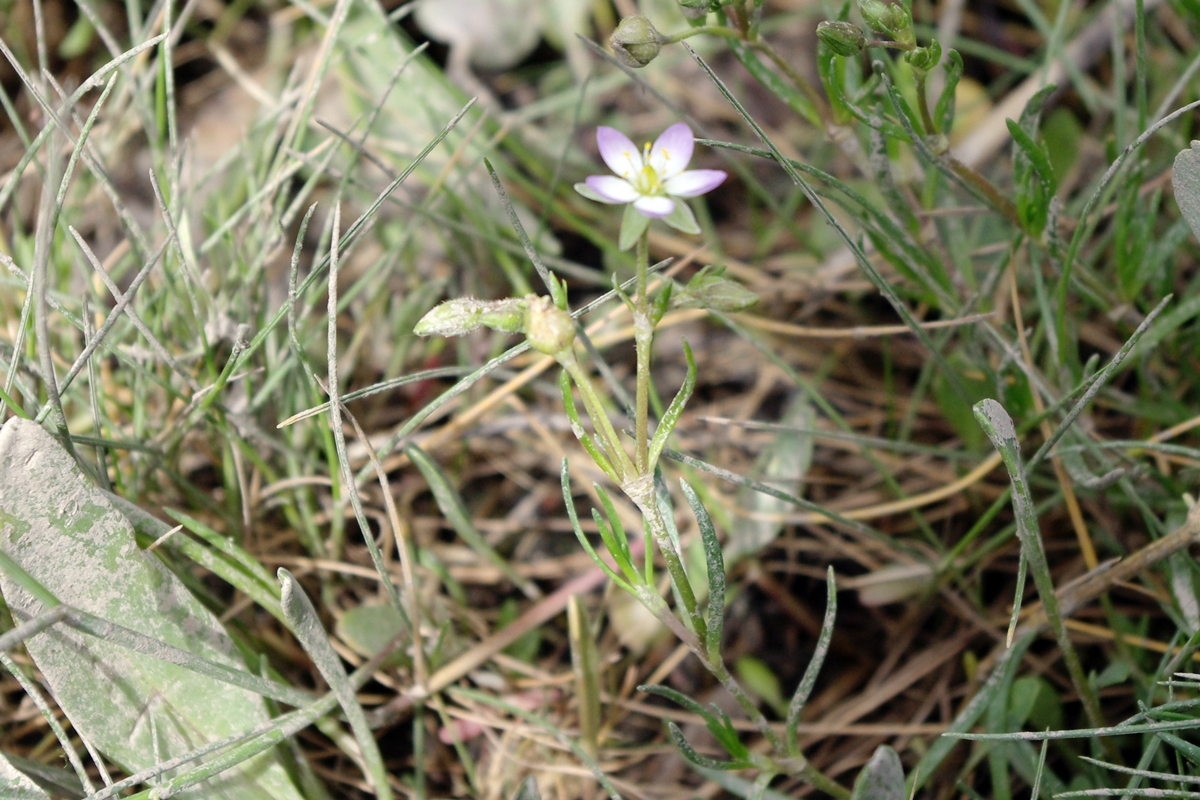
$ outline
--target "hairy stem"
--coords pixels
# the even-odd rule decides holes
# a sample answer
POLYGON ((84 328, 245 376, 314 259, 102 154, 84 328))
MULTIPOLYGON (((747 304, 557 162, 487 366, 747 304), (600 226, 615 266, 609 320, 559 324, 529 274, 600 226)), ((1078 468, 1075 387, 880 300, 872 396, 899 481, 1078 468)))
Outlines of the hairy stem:
POLYGON ((651 346, 653 339, 653 331, 648 294, 648 229, 639 239, 637 245, 637 276, 635 305, 633 315, 636 354, 635 463, 637 476, 646 476, 649 470, 648 461, 649 436, 648 427, 651 346))
POLYGON ((654 540, 663 556, 671 580, 677 590, 679 599, 683 606, 681 610, 689 629, 695 633, 701 645, 701 650, 697 650, 697 655, 701 656, 706 642, 707 628, 685 570, 681 555, 671 539, 654 490, 653 477, 647 475, 639 478, 635 484, 623 487, 626 493, 634 502, 642 513, 646 531, 654 540))

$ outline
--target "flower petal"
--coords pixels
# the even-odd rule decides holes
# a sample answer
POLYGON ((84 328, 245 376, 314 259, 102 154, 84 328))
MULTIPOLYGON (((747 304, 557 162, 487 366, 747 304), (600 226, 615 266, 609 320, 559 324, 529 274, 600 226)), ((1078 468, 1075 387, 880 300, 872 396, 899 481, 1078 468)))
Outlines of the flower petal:
POLYGON ((644 165, 638 149, 628 137, 613 128, 601 126, 597 128, 596 137, 600 155, 611 170, 619 176, 628 179, 641 172, 644 165))
POLYGON ((683 172, 692 157, 694 146, 694 136, 689 126, 684 123, 676 123, 668 128, 660 135, 651 148, 649 163, 655 170, 660 180, 666 180, 683 172))
POLYGON ((621 204, 633 202, 640 196, 636 189, 629 182, 614 176, 600 176, 589 176, 586 180, 586 186, 601 198, 602 202, 613 204, 621 204))
POLYGON ((655 218, 661 218, 667 216, 674 210, 675 202, 668 197, 660 196, 641 196, 633 202, 634 208, 639 212, 648 217, 655 218))
POLYGON ((708 192, 717 187, 726 179, 727 175, 724 171, 707 169, 700 170, 689 170, 666 180, 663 187, 668 194, 680 197, 694 197, 708 192))

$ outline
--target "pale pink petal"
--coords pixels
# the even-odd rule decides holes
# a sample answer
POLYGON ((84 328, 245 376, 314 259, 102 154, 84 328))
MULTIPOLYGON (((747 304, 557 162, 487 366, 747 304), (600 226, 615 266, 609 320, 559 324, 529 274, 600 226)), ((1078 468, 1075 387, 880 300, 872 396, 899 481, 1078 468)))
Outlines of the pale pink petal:
POLYGON ((444 744, 451 745, 456 741, 465 742, 475 738, 482 734, 485 729, 480 723, 468 720, 453 719, 450 727, 440 727, 438 734, 439 740, 444 744))
POLYGON ((689 126, 684 123, 676 123, 668 128, 660 135, 651 148, 649 163, 655 170, 660 180, 666 180, 682 172, 691 159, 694 147, 694 136, 689 126))
POLYGON ((675 202, 668 197, 660 196, 642 196, 633 202, 634 208, 645 216, 653 218, 661 218, 670 214, 674 209, 675 202))
POLYGON ((640 196, 636 189, 629 182, 614 176, 589 176, 586 180, 586 186, 598 195, 602 202, 607 202, 613 204, 623 204, 633 202, 640 196))
POLYGON ((668 194, 680 197, 694 197, 708 192, 720 185, 727 177, 726 173, 719 170, 703 169, 686 171, 665 181, 664 188, 668 194))
POLYGON ((631 178, 642 171, 644 165, 638 149, 628 137, 613 128, 600 125, 596 135, 599 152, 604 161, 615 174, 626 179, 631 178))

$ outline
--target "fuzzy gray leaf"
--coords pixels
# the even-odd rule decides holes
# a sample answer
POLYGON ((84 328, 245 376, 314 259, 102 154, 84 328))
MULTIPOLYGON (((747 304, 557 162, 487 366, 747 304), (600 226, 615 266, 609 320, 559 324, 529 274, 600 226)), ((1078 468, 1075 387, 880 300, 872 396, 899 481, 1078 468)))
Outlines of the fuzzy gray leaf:
POLYGON ((1200 141, 1193 141, 1190 148, 1179 153, 1174 162, 1172 177, 1176 200, 1184 216, 1196 237, 1200 240, 1200 141))
MULTIPOLYGON (((62 602, 229 669, 246 670, 229 637, 213 616, 154 555, 138 549, 131 525, 100 490, 91 485, 62 446, 37 424, 13 417, 0 432, 0 551, 62 602)), ((132 774, 213 741, 257 726, 269 719, 261 697, 182 667, 58 625, 25 640, 26 647, 71 724, 111 760, 132 774)), ((281 766, 268 751, 178 795, 182 797, 260 800, 298 800, 300 796, 281 766)), ((16 617, 23 620, 41 613, 45 607, 7 572, 0 572, 0 591, 16 617)))

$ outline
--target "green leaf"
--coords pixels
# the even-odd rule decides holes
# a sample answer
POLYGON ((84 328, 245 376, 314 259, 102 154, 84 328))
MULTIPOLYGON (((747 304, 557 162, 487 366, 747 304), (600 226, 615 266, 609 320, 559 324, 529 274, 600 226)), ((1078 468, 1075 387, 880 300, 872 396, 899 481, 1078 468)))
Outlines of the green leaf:
POLYGON ((540 597, 540 592, 532 582, 520 575, 510 563, 492 548, 471 521, 470 515, 461 496, 435 461, 417 445, 411 443, 405 446, 404 451, 426 480, 440 510, 461 538, 483 558, 498 568, 511 582, 531 599, 540 597))
POLYGON ((661 220, 665 223, 675 229, 687 234, 699 234, 701 230, 690 207, 681 199, 676 198, 673 211, 661 220))
POLYGON ((1056 190, 1056 181, 1049 157, 1044 149, 1035 140, 1039 123, 1041 111, 1046 99, 1055 89, 1055 85, 1047 85, 1037 92, 1027 103, 1018 122, 1006 120, 1007 126, 1014 140, 1013 163, 1014 184, 1017 191, 1016 206, 1022 223, 1032 236, 1040 235, 1048 220, 1050 203, 1056 190))
POLYGON ((636 210, 632 204, 627 204, 625 208, 618 239, 618 247, 620 251, 630 250, 647 229, 650 219, 636 210))
MULTIPOLYGON (((336 622, 335 630, 338 636, 357 653, 367 658, 372 657, 399 636, 409 632, 409 627, 397 609, 389 604, 360 605, 346 611, 336 622)), ((407 664, 409 660, 405 653, 405 647, 401 644, 381 666, 394 666, 400 664, 407 664)), ((411 636, 407 636, 405 641, 411 641, 411 636)))
MULTIPOLYGON (((0 796, 8 800, 50 800, 50 797, 32 778, 16 768, 4 754, 0 751, 0 796)), ((75 792, 66 796, 75 798, 84 796, 77 778, 74 783, 75 792)), ((27 762, 39 766, 44 766, 36 762, 27 762)), ((63 772, 70 777, 75 777, 63 772)))
POLYGON ((686 285, 679 290, 673 302, 675 308, 701 308, 725 312, 741 311, 757 303, 759 299, 757 295, 737 282, 724 277, 725 267, 709 265, 705 267, 693 276, 686 285))
POLYGON ((379 800, 390 800, 393 796, 378 744, 370 728, 357 697, 356 689, 347 676, 340 658, 332 646, 309 598, 288 570, 280 568, 277 573, 282 586, 281 603, 293 633, 337 698, 353 731, 364 765, 366 774, 379 800))
POLYGON ((1010 691, 1009 720, 1013 728, 1020 728, 1028 722, 1031 730, 1061 729, 1063 720, 1062 703, 1059 694, 1047 681, 1037 676, 1026 676, 1014 680, 1010 691))
POLYGON ((585 751, 594 756, 599 750, 598 740, 601 721, 600 690, 600 680, 597 648, 591 623, 581 595, 572 595, 568 600, 567 612, 569 629, 569 642, 579 708, 579 721, 581 744, 585 751))
POLYGON ((964 70, 964 64, 961 56, 954 48, 946 51, 942 64, 943 69, 946 73, 944 87, 935 107, 934 114, 934 120, 939 131, 947 133, 952 129, 956 106, 956 91, 964 70))
POLYGON ((667 723, 670 736, 682 755, 689 763, 709 769, 720 770, 731 770, 748 768, 753 765, 748 761, 721 761, 701 756, 687 741, 679 727, 673 722, 667 723))
POLYGON ((597 566, 615 583, 621 588, 631 594, 636 594, 634 587, 617 574, 597 553, 580 526, 571 493, 567 458, 563 458, 561 469, 561 483, 564 499, 572 529, 581 545, 597 566))
POLYGON ((813 688, 831 644, 837 609, 837 590, 833 568, 828 566, 826 579, 827 593, 827 604, 820 634, 811 659, 791 700, 786 717, 785 729, 788 751, 794 755, 799 754, 797 728, 802 711, 813 688))
MULTIPOLYGON (((803 479, 812 464, 813 446, 813 435, 799 431, 810 430, 814 425, 815 414, 803 393, 799 393, 784 413, 781 424, 801 430, 779 432, 770 446, 760 457, 756 466, 757 478, 765 485, 792 494, 799 494, 803 479)), ((744 489, 738 492, 738 505, 756 514, 756 518, 747 518, 728 531, 725 553, 725 561, 730 565, 742 558, 756 553, 773 542, 783 528, 782 522, 763 517, 792 513, 794 506, 785 500, 748 489, 744 489)))
POLYGON ((886 745, 881 745, 875 751, 871 759, 858 775, 852 791, 851 800, 905 800, 906 795, 905 779, 901 762, 894 749, 886 745))
POLYGON ((681 487, 698 523, 705 554, 709 592, 706 635, 706 646, 710 659, 715 663, 720 663, 723 631, 726 580, 723 553, 710 516, 694 490, 685 480, 681 479, 681 487))
POLYGON ((952 377, 949 372, 938 371, 933 380, 933 396, 944 419, 960 437, 968 451, 978 452, 986 448, 986 438, 978 426, 973 410, 973 404, 986 398, 992 390, 993 384, 987 380, 987 376, 977 371, 964 356, 956 352, 947 357, 947 367, 955 373, 952 377), (965 390, 966 398, 955 389, 955 382, 965 390))
MULTIPOLYGON (((36 597, 6 568, 0 576, 0 590, 18 622, 42 612, 45 598, 63 602, 232 671, 246 671, 228 635, 213 616, 153 554, 138 550, 130 523, 98 488, 92 487, 63 447, 36 423, 13 418, 0 431, 0 517, 0 555, 41 587, 36 597)), ((26 639, 26 647, 71 723, 98 750, 129 773, 137 773, 207 742, 256 727, 269 719, 260 696, 174 664, 60 626, 26 639)), ((271 753, 262 753, 203 783, 182 791, 179 797, 268 800, 301 798, 285 771, 271 753)))
POLYGON ((677 424, 682 413, 695 388, 697 371, 692 351, 687 341, 683 339, 682 344, 687 364, 687 370, 684 381, 670 405, 664 413, 654 433, 648 452, 648 462, 652 468, 656 465, 671 433, 677 424))
POLYGON ((783 700, 782 691, 779 679, 766 663, 754 656, 744 655, 737 659, 734 665, 737 676, 749 692, 760 699, 782 716, 787 713, 787 707, 783 700))
POLYGON ((512 800, 542 800, 538 790, 536 776, 530 774, 521 785, 517 793, 512 800))
POLYGON ((1196 237, 1200 240, 1200 141, 1192 141, 1190 149, 1181 151, 1176 157, 1173 165, 1172 178, 1176 201, 1184 217, 1196 237))

